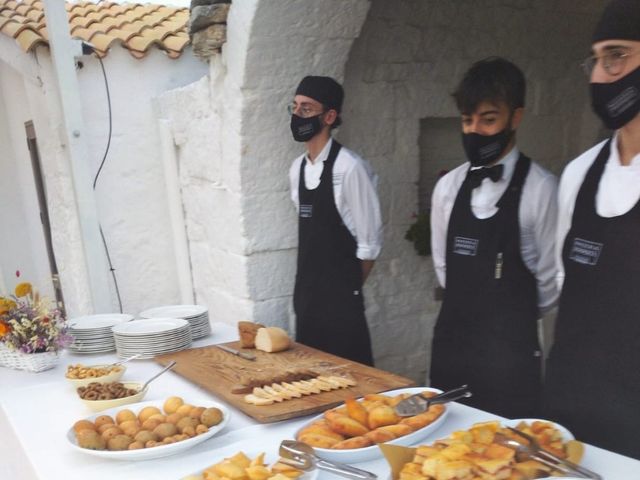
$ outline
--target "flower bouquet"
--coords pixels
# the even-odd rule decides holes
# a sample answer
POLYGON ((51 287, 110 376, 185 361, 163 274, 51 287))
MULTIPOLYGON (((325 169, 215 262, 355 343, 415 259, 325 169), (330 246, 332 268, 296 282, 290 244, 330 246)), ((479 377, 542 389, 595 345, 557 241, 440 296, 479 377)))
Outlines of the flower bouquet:
POLYGON ((72 337, 68 335, 66 322, 60 310, 56 308, 51 308, 47 300, 40 298, 39 294, 35 292, 30 283, 22 282, 15 287, 14 295, 7 297, 0 297, 0 365, 16 369, 38 372, 54 367, 59 359, 59 351, 72 341, 72 337))

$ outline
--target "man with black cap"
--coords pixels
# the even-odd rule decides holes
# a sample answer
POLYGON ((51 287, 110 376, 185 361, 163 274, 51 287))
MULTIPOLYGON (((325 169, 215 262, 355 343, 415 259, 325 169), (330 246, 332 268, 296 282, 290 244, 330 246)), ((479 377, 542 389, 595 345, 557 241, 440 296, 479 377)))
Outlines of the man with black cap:
POLYGON ((307 76, 300 82, 289 110, 293 137, 297 142, 305 142, 307 152, 294 160, 290 171, 291 197, 298 210, 299 222, 299 243, 296 280, 294 294, 294 308, 296 315, 296 341, 336 355, 373 366, 370 336, 364 312, 362 288, 381 249, 381 214, 375 186, 376 178, 367 162, 331 138, 331 131, 342 123, 340 116, 344 95, 342 86, 331 77, 307 76))
POLYGON ((467 383, 474 396, 464 403, 511 418, 534 416, 539 406, 542 362, 538 337, 537 319, 554 306, 557 298, 554 246, 557 178, 517 150, 515 136, 524 114, 526 82, 523 73, 516 65, 502 58, 492 57, 475 63, 465 74, 453 95, 461 114, 463 146, 468 160, 439 180, 433 192, 431 217, 433 261, 439 282, 445 289, 443 302, 434 332, 430 377, 432 386, 447 390, 467 383))
POLYGON ((559 192, 559 216, 557 238, 559 262, 559 280, 563 284, 554 343, 549 359, 545 403, 548 416, 564 424, 581 440, 640 459, 640 140, 640 0, 614 0, 608 4, 596 28, 592 45, 592 56, 583 64, 590 80, 592 107, 606 127, 614 131, 612 137, 588 150, 569 164, 562 175, 559 192))

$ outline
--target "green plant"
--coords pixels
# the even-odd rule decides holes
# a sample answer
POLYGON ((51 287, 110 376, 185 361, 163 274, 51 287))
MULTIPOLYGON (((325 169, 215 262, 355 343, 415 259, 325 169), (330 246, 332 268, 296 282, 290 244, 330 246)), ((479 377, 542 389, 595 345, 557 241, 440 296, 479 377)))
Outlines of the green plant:
POLYGON ((431 254, 431 249, 430 238, 431 234, 430 229, 430 217, 429 213, 422 213, 415 215, 415 222, 410 226, 405 235, 405 239, 414 243, 414 246, 419 256, 427 256, 431 254))

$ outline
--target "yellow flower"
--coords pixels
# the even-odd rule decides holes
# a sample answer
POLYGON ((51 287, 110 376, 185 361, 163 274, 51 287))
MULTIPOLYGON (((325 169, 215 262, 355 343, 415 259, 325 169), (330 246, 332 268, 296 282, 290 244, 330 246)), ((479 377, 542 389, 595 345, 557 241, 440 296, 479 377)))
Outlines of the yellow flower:
POLYGON ((14 308, 16 307, 16 303, 14 301, 4 298, 0 297, 0 315, 6 314, 14 308))
POLYGON ((32 286, 29 282, 24 282, 19 284, 15 287, 15 293, 16 297, 23 297, 29 295, 32 291, 32 286))

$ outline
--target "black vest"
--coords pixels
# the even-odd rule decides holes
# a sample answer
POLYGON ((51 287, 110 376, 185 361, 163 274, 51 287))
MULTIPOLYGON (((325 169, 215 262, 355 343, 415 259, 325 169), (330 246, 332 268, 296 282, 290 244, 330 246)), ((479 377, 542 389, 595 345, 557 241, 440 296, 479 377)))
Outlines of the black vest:
POLYGON ((577 196, 571 226, 563 245, 563 260, 565 279, 560 301, 555 342, 549 359, 545 395, 546 414, 564 424, 580 440, 640 459, 640 318, 640 201, 626 214, 610 218, 599 217, 596 210, 596 196, 601 177, 609 157, 611 145, 610 140, 603 147, 588 171, 577 196))
POLYGON ((532 416, 536 413, 540 388, 541 363, 537 331, 538 312, 536 279, 521 259, 519 212, 521 194, 531 163, 527 157, 521 155, 517 162, 510 183, 497 204, 498 210, 491 218, 478 219, 471 209, 472 179, 468 173, 458 193, 451 214, 448 227, 446 261, 446 288, 443 302, 434 332, 432 349, 431 386, 447 390, 467 383, 473 395, 466 404, 511 418, 532 416))
POLYGON ((357 242, 344 224, 335 204, 333 185, 333 168, 341 145, 333 139, 329 156, 325 162, 318 187, 312 191, 306 188, 304 178, 306 159, 301 161, 299 186, 299 241, 296 282, 294 293, 294 307, 296 315, 296 340, 302 343, 333 354, 369 365, 373 364, 369 331, 364 313, 364 305, 362 293, 362 263, 356 256, 357 242))

